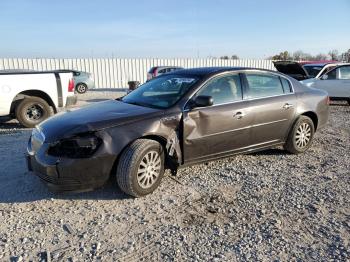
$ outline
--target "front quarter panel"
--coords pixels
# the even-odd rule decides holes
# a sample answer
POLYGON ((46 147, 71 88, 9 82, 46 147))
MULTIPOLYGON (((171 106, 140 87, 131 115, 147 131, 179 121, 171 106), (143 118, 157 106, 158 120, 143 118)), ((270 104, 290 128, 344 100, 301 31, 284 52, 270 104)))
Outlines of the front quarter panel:
POLYGON ((103 139, 103 145, 99 151, 101 153, 115 156, 115 160, 127 146, 137 139, 142 138, 156 139, 166 146, 166 154, 175 157, 180 164, 182 160, 179 133, 179 126, 182 115, 181 113, 172 113, 170 114, 163 114, 161 117, 153 118, 127 124, 109 128, 97 131, 97 135, 103 139))

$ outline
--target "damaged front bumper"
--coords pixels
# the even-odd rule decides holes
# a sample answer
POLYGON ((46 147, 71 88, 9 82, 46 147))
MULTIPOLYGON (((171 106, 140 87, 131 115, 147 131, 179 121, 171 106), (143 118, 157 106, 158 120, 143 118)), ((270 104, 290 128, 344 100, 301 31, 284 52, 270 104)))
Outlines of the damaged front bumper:
POLYGON ((75 159, 52 157, 47 154, 48 144, 42 144, 37 152, 34 150, 30 139, 28 143, 26 159, 28 170, 33 174, 37 176, 47 185, 50 190, 57 192, 61 191, 74 192, 88 191, 103 186, 109 178, 109 177, 113 163, 113 158, 109 156, 98 156, 89 158, 75 159))

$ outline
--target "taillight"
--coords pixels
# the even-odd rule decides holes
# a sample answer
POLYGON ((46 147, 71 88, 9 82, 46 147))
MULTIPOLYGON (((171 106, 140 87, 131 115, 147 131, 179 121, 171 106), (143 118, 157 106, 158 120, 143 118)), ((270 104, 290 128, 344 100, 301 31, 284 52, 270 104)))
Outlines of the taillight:
POLYGON ((74 83, 74 79, 73 78, 69 80, 68 88, 68 92, 74 92, 74 85, 75 87, 74 83))
POLYGON ((153 75, 153 77, 156 77, 157 75, 157 69, 155 69, 153 75))

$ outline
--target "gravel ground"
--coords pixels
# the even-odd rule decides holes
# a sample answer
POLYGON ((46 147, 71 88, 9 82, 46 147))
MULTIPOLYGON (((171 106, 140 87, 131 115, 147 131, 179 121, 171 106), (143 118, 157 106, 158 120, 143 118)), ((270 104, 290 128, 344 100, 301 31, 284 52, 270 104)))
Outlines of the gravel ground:
MULTIPOLYGON (((24 153, 31 130, 19 128, 13 121, 0 126, 0 212, 2 220, 0 224, 0 261, 7 261, 185 261, 238 261, 242 260, 263 261, 349 261, 350 257, 350 157, 350 107, 339 104, 332 107, 329 125, 316 135, 313 146, 307 153, 300 155, 288 155, 280 147, 255 154, 241 155, 180 170, 176 179, 166 175, 161 186, 154 194, 138 199, 129 198, 118 189, 114 179, 98 191, 76 194, 53 194, 35 177, 26 172, 24 153)), ((93 101, 89 94, 81 97, 81 104, 97 101, 111 95, 102 95, 93 101)))

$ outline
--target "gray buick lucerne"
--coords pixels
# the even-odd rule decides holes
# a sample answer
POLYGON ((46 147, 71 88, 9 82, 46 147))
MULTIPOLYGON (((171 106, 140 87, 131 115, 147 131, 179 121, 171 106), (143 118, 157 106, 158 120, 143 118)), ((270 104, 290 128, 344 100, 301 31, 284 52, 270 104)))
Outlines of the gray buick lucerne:
POLYGON ((288 152, 295 154, 305 152, 311 145, 315 132, 325 126, 329 113, 329 99, 326 92, 304 86, 294 79, 278 72, 259 69, 238 68, 201 68, 181 70, 162 75, 146 83, 122 98, 96 103, 77 110, 54 116, 38 125, 33 131, 28 143, 27 154, 28 169, 43 180, 54 191, 76 191, 91 190, 103 185, 111 176, 115 176, 119 187, 126 193, 135 197, 144 196, 154 191, 160 183, 165 169, 170 169, 174 174, 178 168, 237 154, 262 150, 280 145, 288 152))

